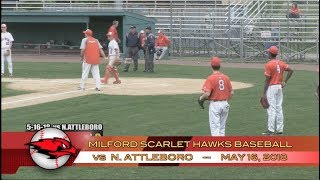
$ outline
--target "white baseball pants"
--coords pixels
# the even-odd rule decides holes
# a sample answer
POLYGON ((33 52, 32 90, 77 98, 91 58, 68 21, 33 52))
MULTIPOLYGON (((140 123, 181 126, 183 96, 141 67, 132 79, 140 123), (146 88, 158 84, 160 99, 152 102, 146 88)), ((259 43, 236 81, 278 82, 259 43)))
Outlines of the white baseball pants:
POLYGON ((6 56, 4 55, 7 49, 1 49, 1 74, 4 74, 5 72, 5 60, 7 61, 8 65, 8 69, 10 74, 14 73, 13 72, 13 68, 12 59, 11 52, 9 56, 6 56))
POLYGON ((210 101, 209 106, 209 123, 212 137, 213 136, 225 136, 225 127, 228 116, 229 108, 230 106, 227 101, 210 101))
POLYGON ((108 65, 113 68, 114 63, 117 58, 118 57, 114 55, 110 55, 109 58, 109 60, 108 65))
POLYGON ((168 50, 168 47, 162 46, 158 46, 160 47, 156 48, 156 52, 158 49, 162 49, 162 52, 159 58, 158 57, 157 53, 154 54, 154 59, 159 59, 159 60, 163 59, 163 58, 166 54, 168 50))
POLYGON ((96 88, 100 89, 101 88, 100 73, 99 68, 99 64, 95 65, 89 64, 85 62, 83 62, 82 67, 82 77, 80 83, 80 88, 84 89, 85 88, 85 84, 89 74, 89 73, 91 69, 91 73, 95 81, 96 87, 96 88))
POLYGON ((274 132, 275 132, 275 130, 278 132, 283 132, 284 120, 282 107, 283 97, 282 89, 281 85, 272 85, 268 87, 267 94, 267 99, 269 103, 270 106, 269 107, 267 110, 268 116, 268 130, 274 132), (275 124, 276 124, 276 128, 275 129, 275 124))

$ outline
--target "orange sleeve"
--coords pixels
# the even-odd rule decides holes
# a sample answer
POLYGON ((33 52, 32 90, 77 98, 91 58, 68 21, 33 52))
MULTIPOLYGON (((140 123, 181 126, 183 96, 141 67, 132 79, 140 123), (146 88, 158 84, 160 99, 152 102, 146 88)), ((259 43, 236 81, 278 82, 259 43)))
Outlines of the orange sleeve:
POLYGON ((155 47, 158 47, 159 45, 159 36, 156 40, 155 47))
POLYGON ((119 40, 118 33, 116 29, 114 29, 115 39, 119 40))
POLYGON ((113 30, 114 38, 118 41, 119 40, 118 36, 118 32, 117 32, 116 28, 111 29, 113 30))
POLYGON ((202 88, 202 89, 204 92, 208 92, 211 93, 212 89, 212 84, 210 80, 210 78, 207 78, 202 88))
POLYGON ((282 64, 284 71, 287 71, 289 67, 289 65, 284 62, 282 64))
POLYGON ((271 76, 271 72, 269 64, 266 64, 265 66, 265 70, 264 75, 267 76, 271 76))
POLYGON ((231 82, 228 76, 227 79, 228 86, 230 90, 230 92, 233 90, 231 82))

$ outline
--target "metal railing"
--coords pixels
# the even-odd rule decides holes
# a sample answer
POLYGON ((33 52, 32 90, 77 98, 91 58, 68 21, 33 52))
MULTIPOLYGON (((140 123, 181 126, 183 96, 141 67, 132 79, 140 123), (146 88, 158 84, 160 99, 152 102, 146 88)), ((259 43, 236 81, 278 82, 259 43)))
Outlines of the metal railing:
POLYGON ((319 52, 314 48, 318 47, 318 33, 314 33, 319 29, 319 0, 306 0, 304 4, 299 4, 301 11, 301 17, 298 19, 291 19, 287 17, 290 7, 290 2, 286 0, 247 0, 221 1, 223 2, 211 0, 198 2, 198 0, 159 0, 155 1, 135 0, 116 1, 106 0, 87 1, 75 0, 66 1, 60 0, 53 1, 43 0, 33 0, 7 1, 3 0, 1 9, 5 11, 22 11, 26 12, 37 11, 106 11, 121 10, 139 13, 147 17, 152 17, 157 19, 156 30, 163 29, 172 41, 171 50, 171 54, 184 56, 187 55, 198 56, 217 55, 229 57, 240 57, 244 59, 251 59, 263 56, 263 52, 271 38, 261 38, 261 32, 270 31, 274 26, 279 29, 279 39, 275 44, 279 46, 283 51, 282 57, 287 60, 300 59, 307 59, 318 60, 319 52), (238 15, 231 18, 231 11, 239 11, 240 7, 247 8, 245 17, 238 15), (303 56, 297 55, 298 54, 303 54, 303 56))

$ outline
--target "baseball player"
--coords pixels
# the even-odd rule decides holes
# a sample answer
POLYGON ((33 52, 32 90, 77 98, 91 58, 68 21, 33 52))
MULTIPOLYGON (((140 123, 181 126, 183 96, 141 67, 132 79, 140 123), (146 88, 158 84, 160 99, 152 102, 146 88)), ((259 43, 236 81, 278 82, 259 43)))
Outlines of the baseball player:
POLYGON ((163 58, 166 54, 168 50, 169 44, 170 46, 170 41, 168 37, 164 34, 162 30, 159 30, 158 33, 158 38, 156 39, 155 50, 156 51, 154 55, 155 56, 155 60, 159 60, 163 59, 163 58), (161 55, 158 57, 157 51, 161 51, 160 50, 162 51, 161 55))
POLYGON ((5 70, 5 59, 8 63, 9 77, 13 77, 13 66, 12 61, 11 50, 12 44, 14 40, 12 35, 10 34, 12 33, 7 32, 7 28, 6 24, 1 24, 1 32, 2 30, 1 37, 1 76, 4 76, 5 70))
POLYGON ((116 41, 118 43, 122 42, 121 41, 118 36, 117 26, 118 27, 119 26, 119 22, 115 20, 115 21, 112 22, 112 26, 110 26, 110 29, 109 27, 108 32, 111 32, 113 37, 116 41))
POLYGON ((113 75, 116 80, 116 81, 113 82, 113 84, 121 84, 121 80, 119 78, 119 73, 115 65, 115 61, 119 60, 120 58, 120 52, 118 44, 114 37, 112 32, 108 32, 107 35, 109 42, 110 40, 108 47, 108 57, 109 61, 108 64, 105 69, 105 74, 104 78, 101 79, 101 82, 107 84, 108 80, 109 79, 111 74, 113 75))
POLYGON ((87 30, 83 32, 85 36, 82 40, 80 48, 81 50, 80 56, 82 61, 83 61, 82 70, 82 76, 80 84, 79 90, 85 90, 85 83, 88 77, 90 69, 96 85, 95 91, 100 91, 101 86, 100 77, 99 67, 100 59, 100 55, 106 59, 106 57, 103 51, 103 48, 97 39, 96 39, 92 36, 93 34, 92 30, 88 29, 87 30))
POLYGON ((145 71, 146 69, 146 63, 147 65, 146 60, 146 49, 144 47, 145 42, 146 38, 145 32, 142 30, 141 30, 139 35, 140 45, 139 49, 142 49, 143 53, 143 55, 145 62, 145 71))
POLYGON ((142 49, 145 56, 145 49, 143 48, 145 43, 146 37, 144 30, 141 30, 139 36, 140 45, 139 49, 142 49))
POLYGON ((232 86, 229 77, 225 75, 219 71, 221 66, 221 61, 219 57, 213 57, 210 63, 213 70, 213 74, 208 77, 205 82, 202 88, 203 92, 203 95, 199 97, 198 102, 202 109, 204 109, 204 101, 209 100, 209 123, 211 131, 211 136, 225 136, 225 127, 229 111, 229 107, 228 100, 230 100, 233 94, 232 86))
POLYGON ((270 61, 265 65, 265 70, 264 74, 266 78, 263 91, 263 97, 267 98, 269 104, 269 108, 267 109, 268 117, 268 131, 261 133, 264 135, 271 135, 276 134, 280 135, 283 134, 283 120, 284 122, 282 107, 283 96, 282 89, 285 87, 293 72, 293 71, 287 64, 280 60, 276 58, 278 53, 278 49, 276 46, 272 46, 268 49, 270 61), (284 70, 288 72, 285 80, 282 82, 284 70), (274 127, 276 122, 276 128, 274 127))

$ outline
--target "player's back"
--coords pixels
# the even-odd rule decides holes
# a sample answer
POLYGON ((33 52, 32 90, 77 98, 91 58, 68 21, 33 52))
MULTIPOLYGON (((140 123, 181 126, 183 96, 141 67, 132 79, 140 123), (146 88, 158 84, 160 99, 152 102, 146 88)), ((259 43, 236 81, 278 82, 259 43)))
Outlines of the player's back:
POLYGON ((220 72, 215 72, 207 78, 210 83, 209 87, 211 88, 211 93, 209 97, 210 100, 219 101, 228 100, 230 96, 232 89, 231 83, 229 77, 224 74, 220 72))
POLYGON ((87 63, 90 64, 99 64, 100 60, 99 44, 98 40, 92 37, 87 37, 86 39, 85 54, 85 58, 87 63))
POLYGON ((288 65, 282 61, 278 59, 273 59, 268 62, 265 67, 265 75, 270 77, 271 78, 270 83, 269 85, 273 85, 280 84, 282 83, 283 73, 288 69, 288 65))

